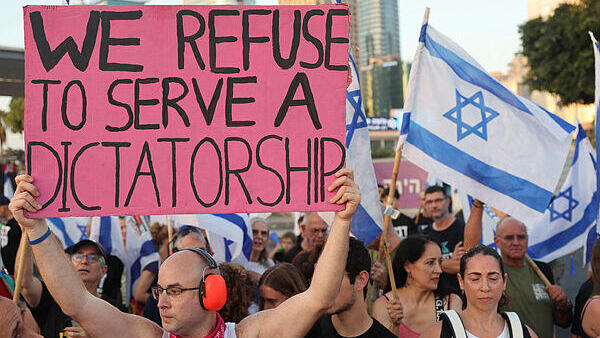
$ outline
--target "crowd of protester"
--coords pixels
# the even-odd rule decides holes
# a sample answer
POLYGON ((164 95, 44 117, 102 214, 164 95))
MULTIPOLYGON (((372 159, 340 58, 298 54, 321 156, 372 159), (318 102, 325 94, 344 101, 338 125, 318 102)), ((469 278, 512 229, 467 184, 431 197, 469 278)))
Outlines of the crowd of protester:
MULTIPOLYGON (((19 237, 11 233, 2 251, 8 274, 14 275, 16 258, 21 250, 24 257, 21 307, 0 296, 0 337, 92 337, 96 336, 183 337, 279 337, 555 337, 557 327, 571 327, 572 337, 596 337, 600 335, 600 242, 596 241, 592 251, 590 277, 582 286, 573 306, 562 287, 556 284, 551 269, 542 262, 530 263, 526 258, 528 238, 526 225, 508 215, 497 224, 495 240, 497 250, 480 244, 483 203, 475 199, 469 219, 463 220, 451 213, 449 197, 444 187, 430 186, 421 196, 421 206, 415 218, 400 215, 386 235, 391 261, 391 269, 378 253, 379 243, 363 243, 349 235, 350 221, 360 198, 350 171, 342 171, 334 188, 345 186, 344 193, 336 195, 338 204, 346 204, 345 210, 337 213, 331 225, 318 213, 304 213, 298 219, 299 234, 287 232, 278 237, 274 249, 269 250, 271 228, 267 218, 250 218, 254 245, 249 258, 217 263, 211 257, 210 238, 198 227, 182 226, 170 235, 167 225, 155 223, 150 229, 161 263, 143 270, 131 297, 137 307, 126 309, 117 285, 124 268, 96 242, 83 240, 62 251, 54 241, 44 238, 47 226, 23 215, 23 211, 35 212, 39 207, 31 197, 37 194, 29 176, 19 176, 16 196, 8 209, 9 200, 0 195, 0 214, 12 233, 22 232, 17 223, 28 233, 31 245, 17 250, 19 237), (552 285, 545 285, 532 264, 539 268, 552 285), (393 272, 395 285, 391 285, 389 271, 393 272)), ((10 292, 0 284, 0 292, 10 298, 10 292)), ((382 188, 382 201, 389 192, 382 188)))

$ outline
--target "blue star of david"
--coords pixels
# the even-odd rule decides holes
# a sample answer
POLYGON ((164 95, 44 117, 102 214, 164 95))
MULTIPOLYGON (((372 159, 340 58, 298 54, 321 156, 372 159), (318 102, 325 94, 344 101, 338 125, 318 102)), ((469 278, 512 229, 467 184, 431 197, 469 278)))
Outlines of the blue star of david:
POLYGON ((548 208, 550 211, 550 223, 557 219, 562 218, 570 222, 572 219, 572 211, 578 206, 579 202, 572 197, 572 186, 561 192, 553 201, 548 208), (566 209, 562 211, 555 209, 555 203, 559 198, 563 198, 568 201, 568 205, 566 209))
POLYGON ((346 147, 349 146, 353 136, 356 129, 365 128, 367 127, 366 117, 362 109, 362 98, 360 89, 352 91, 347 91, 347 99, 350 103, 354 110, 353 118, 350 124, 346 125, 347 132, 346 143, 346 147))
POLYGON ((484 98, 482 92, 480 91, 468 98, 460 94, 458 90, 456 90, 456 106, 444 114, 443 116, 453 122, 457 125, 457 141, 460 141, 469 135, 474 134, 480 137, 487 142, 487 124, 499 115, 497 112, 489 107, 485 106, 484 98), (474 107, 478 108, 481 114, 481 121, 472 126, 463 121, 463 108, 469 105, 473 105, 474 107))
POLYGON ((225 255, 225 259, 227 262, 231 261, 232 257, 231 251, 230 250, 229 245, 234 243, 235 242, 224 237, 225 255))
POLYGON ((80 241, 84 239, 87 239, 87 233, 86 235, 87 226, 85 225, 79 225, 78 223, 77 227, 81 233, 81 236, 79 240, 80 241))

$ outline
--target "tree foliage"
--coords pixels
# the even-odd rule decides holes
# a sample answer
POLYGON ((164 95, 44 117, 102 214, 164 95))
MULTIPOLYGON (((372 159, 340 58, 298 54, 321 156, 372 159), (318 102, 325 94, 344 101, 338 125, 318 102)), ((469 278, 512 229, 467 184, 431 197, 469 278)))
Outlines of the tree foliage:
POLYGON ((578 4, 563 4, 556 8, 553 15, 545 19, 537 18, 529 21, 519 27, 523 50, 523 55, 527 57, 530 69, 526 77, 525 82, 530 88, 549 92, 559 95, 561 104, 581 103, 586 104, 594 102, 594 57, 592 45, 588 31, 592 31, 598 39, 600 34, 600 0, 583 0, 578 4))
POLYGON ((0 111, 2 119, 7 127, 9 127, 13 133, 19 133, 23 132, 24 126, 24 98, 22 97, 15 98, 13 97, 10 102, 8 111, 0 111))

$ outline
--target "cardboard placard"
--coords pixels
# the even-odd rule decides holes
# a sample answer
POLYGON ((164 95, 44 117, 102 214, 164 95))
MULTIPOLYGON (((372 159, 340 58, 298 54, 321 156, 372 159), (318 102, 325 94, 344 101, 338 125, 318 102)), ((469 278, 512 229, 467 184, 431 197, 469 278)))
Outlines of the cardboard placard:
POLYGON ((25 133, 27 172, 33 176, 41 195, 37 200, 45 206, 35 217, 288 211, 337 209, 327 201, 334 195, 326 190, 345 161, 345 95, 347 75, 349 15, 347 5, 311 6, 28 6, 24 8, 25 28, 25 133))

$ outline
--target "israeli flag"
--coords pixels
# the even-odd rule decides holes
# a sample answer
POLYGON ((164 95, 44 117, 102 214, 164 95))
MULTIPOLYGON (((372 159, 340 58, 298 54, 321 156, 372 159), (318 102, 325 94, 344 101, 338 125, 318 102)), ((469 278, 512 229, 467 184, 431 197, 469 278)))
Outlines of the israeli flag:
POLYGON ((383 230, 383 218, 376 178, 371 157, 371 150, 366 118, 363 107, 358 72, 354 59, 350 53, 349 66, 351 70, 352 81, 347 89, 346 98, 346 155, 347 160, 346 165, 354 171, 354 181, 359 186, 361 193, 361 202, 353 218, 351 225, 351 233, 367 245, 373 241, 383 230))
POLYGON ((132 296, 142 271, 151 264, 159 264, 160 258, 153 241, 147 225, 149 224, 145 216, 138 217, 128 216, 122 220, 115 216, 107 217, 94 217, 92 221, 91 232, 91 239, 99 242, 105 249, 106 253, 117 256, 124 264, 126 276, 126 294, 125 299, 129 300, 132 296), (125 242, 124 244, 122 233, 122 227, 125 227, 125 242))
POLYGON ((45 220, 50 229, 56 236, 59 240, 64 248, 69 247, 84 239, 88 239, 87 232, 87 228, 90 221, 90 217, 66 217, 62 218, 49 218, 45 220))
MULTIPOLYGON (((595 130, 596 154, 596 159, 600 159, 600 132, 598 120, 600 116, 600 45, 591 32, 589 32, 590 36, 592 40, 592 46, 594 51, 595 61, 595 103, 596 107, 595 130)), ((596 165, 596 180, 599 192, 600 190, 600 168, 596 165)), ((600 209, 597 217, 600 221, 600 209)), ((598 229, 598 233, 600 233, 600 229, 598 229)))
POLYGON ((546 210, 557 184, 571 144, 571 134, 575 127, 533 103, 512 93, 492 77, 460 47, 425 22, 422 27, 418 47, 411 71, 399 146, 404 143, 404 157, 454 187, 519 219, 527 224, 533 224, 546 210))
POLYGON ((531 258, 545 262, 549 262, 555 259, 566 255, 584 246, 589 232, 596 223, 596 219, 598 212, 598 192, 596 182, 595 153, 584 129, 579 125, 572 165, 566 179, 559 192, 548 207, 542 218, 528 229, 529 239, 528 253, 531 258))
MULTIPOLYGON (((482 229, 481 244, 497 249, 494 239, 496 232, 496 226, 500 219, 493 209, 485 203, 483 207, 482 224, 482 229)), ((473 207, 474 198, 472 196, 459 192, 460 202, 462 207, 464 220, 467 221, 470 215, 470 213, 473 207)))

